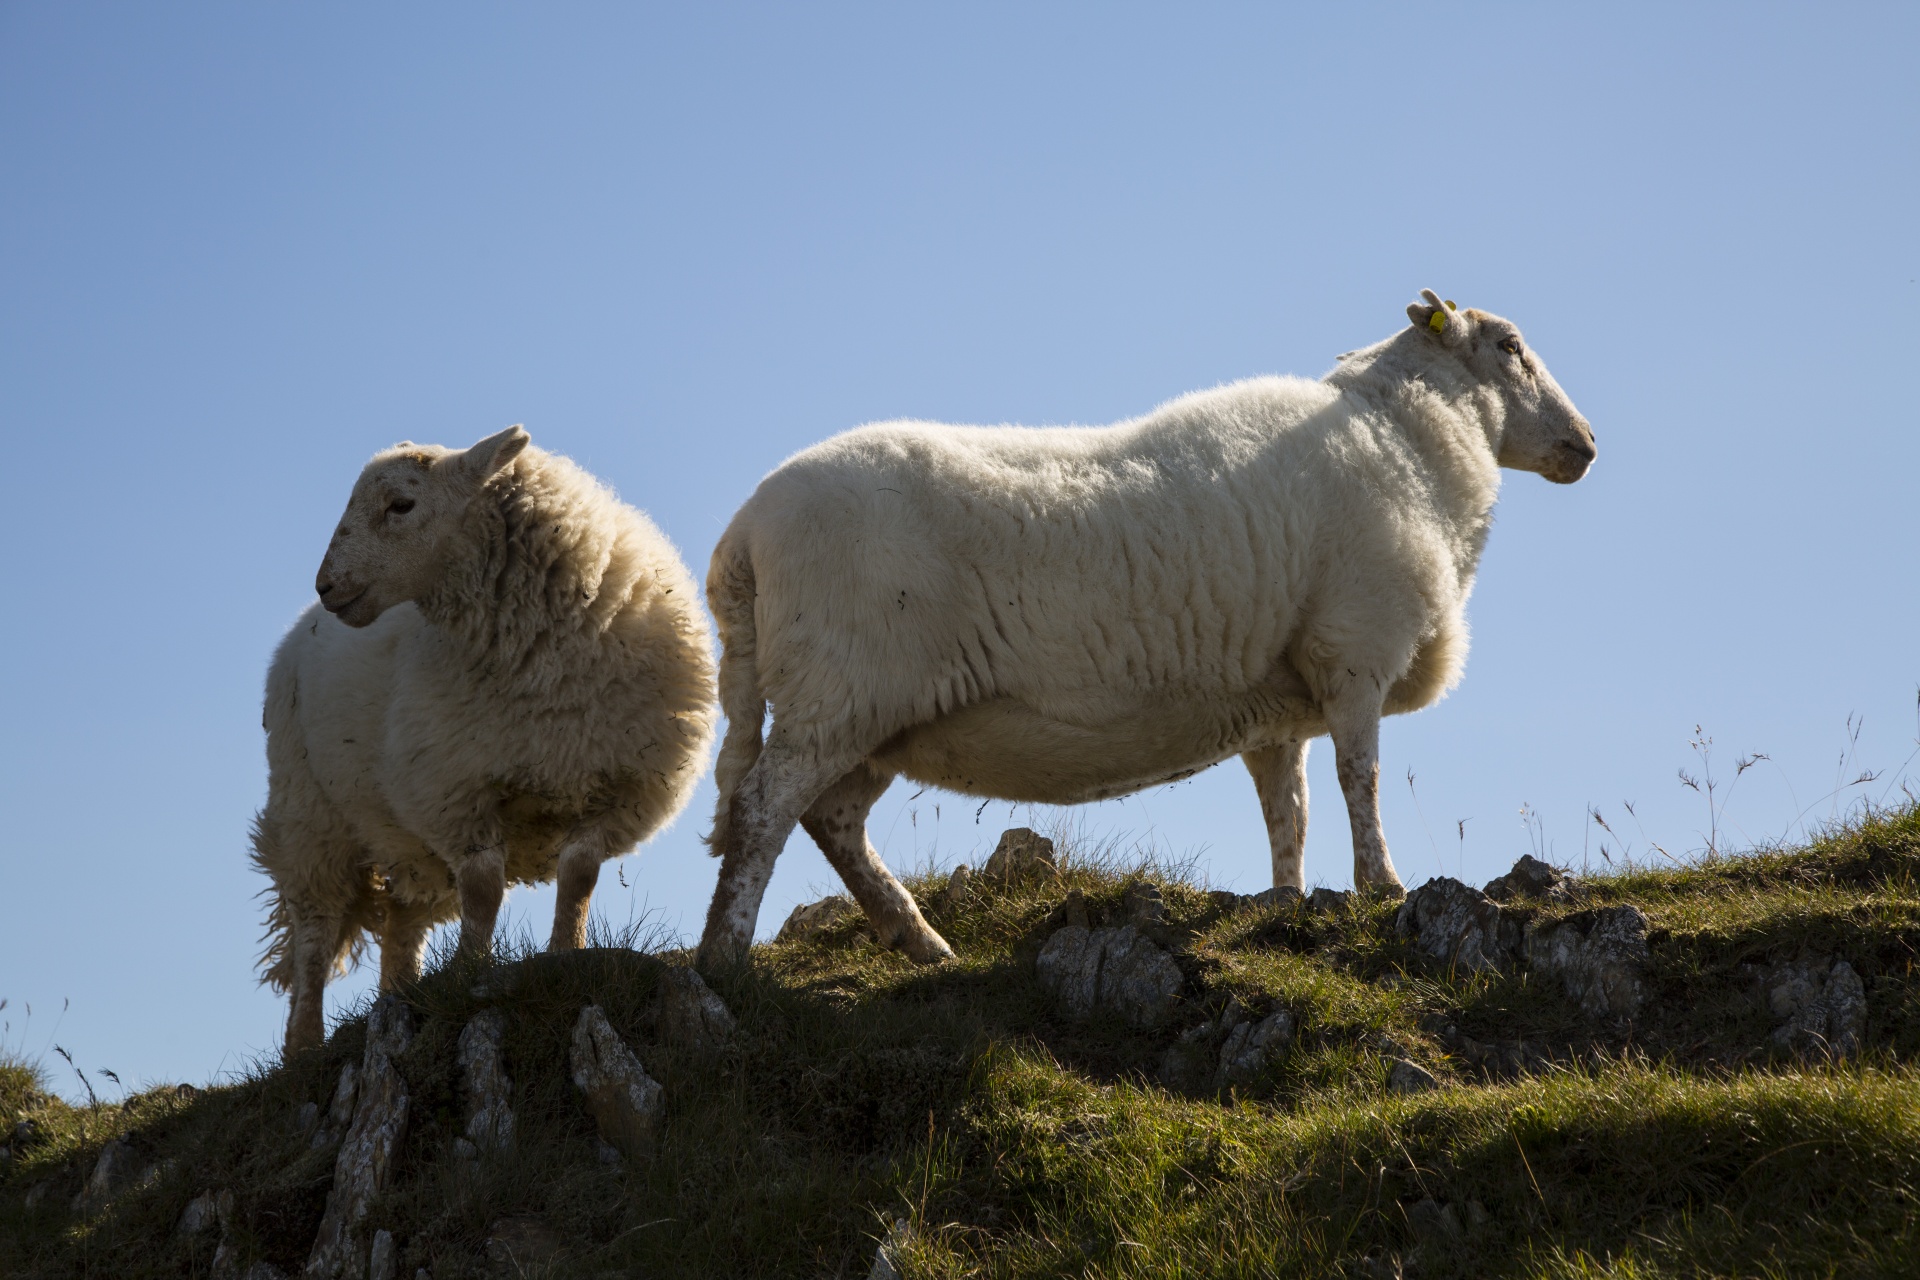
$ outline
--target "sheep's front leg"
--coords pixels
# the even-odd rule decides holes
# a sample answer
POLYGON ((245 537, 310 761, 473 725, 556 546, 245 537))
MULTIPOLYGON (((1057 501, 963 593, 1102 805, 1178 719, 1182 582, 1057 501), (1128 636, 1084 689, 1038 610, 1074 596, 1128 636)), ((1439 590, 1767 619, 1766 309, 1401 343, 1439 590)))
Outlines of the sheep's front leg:
POLYGON ((1304 847, 1308 822, 1307 741, 1291 741, 1244 752, 1241 757, 1254 782, 1269 835, 1274 886, 1304 890, 1304 847))
POLYGON ((579 949, 585 947, 591 897, 603 862, 614 854, 612 843, 603 833, 595 832, 575 832, 563 847, 559 857, 556 881, 557 895, 553 927, 548 950, 555 951, 579 949))
POLYGON ((826 788, 858 762, 858 758, 822 760, 815 751, 794 744, 776 725, 763 750, 732 795, 726 829, 728 846, 721 850, 722 864, 695 962, 702 968, 742 963, 748 955, 764 894, 779 854, 801 815, 826 788))
POLYGON ((485 956, 491 955, 491 944, 506 886, 506 853, 504 837, 497 824, 491 824, 476 831, 455 867, 455 878, 461 913, 460 953, 485 956))
POLYGON ((952 958, 953 950, 925 920, 912 896, 889 870, 868 841, 865 824, 871 808, 892 780, 864 762, 827 789, 800 818, 801 824, 818 845, 866 913, 882 946, 899 949, 917 962, 925 964, 952 958))
POLYGON ((1378 749, 1382 696, 1380 686, 1358 680, 1327 701, 1324 714, 1335 746, 1337 774, 1347 806, 1352 831, 1355 865, 1355 887, 1384 891, 1391 896, 1403 896, 1404 890, 1390 859, 1380 819, 1378 787, 1379 773, 1378 749))
POLYGON ((424 904, 404 903, 389 897, 386 904, 386 916, 381 928, 379 989, 386 993, 403 984, 419 979, 427 939, 434 922, 432 909, 424 904))

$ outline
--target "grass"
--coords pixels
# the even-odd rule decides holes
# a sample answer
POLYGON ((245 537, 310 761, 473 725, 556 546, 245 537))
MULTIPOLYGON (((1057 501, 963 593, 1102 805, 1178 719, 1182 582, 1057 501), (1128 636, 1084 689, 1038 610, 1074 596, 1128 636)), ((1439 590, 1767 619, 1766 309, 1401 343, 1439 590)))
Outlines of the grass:
MULTIPOLYGON (((1175 867, 1128 868, 1103 851, 1067 856, 1060 875, 940 906, 932 876, 912 885, 959 959, 930 970, 878 949, 856 917, 808 941, 757 947, 751 966, 715 982, 742 1029, 715 1059, 658 1038, 651 1009, 661 971, 685 957, 607 944, 565 957, 515 953, 487 971, 448 961, 407 993, 420 1031, 400 1061, 413 1113, 392 1186, 373 1214, 401 1243, 400 1274, 600 1276, 866 1276, 878 1240, 904 1219, 897 1254, 908 1277, 1385 1275, 1571 1277, 1912 1275, 1920 1263, 1920 1007, 1920 811, 1875 814, 1800 847, 1587 880, 1583 904, 1519 903, 1511 909, 1545 920, 1613 901, 1637 904, 1653 925, 1649 1003, 1634 1024, 1596 1025, 1540 975, 1429 973, 1392 931, 1393 905, 1361 898, 1332 913, 1225 906, 1175 867), (1179 1015, 1156 1031, 1065 1021, 1033 979, 1033 961, 1075 890, 1094 920, 1115 919, 1144 884, 1158 888, 1167 919, 1148 930, 1172 950, 1188 984, 1179 1015), (599 1003, 668 1091, 668 1120, 653 1160, 609 1167, 565 1068, 571 1026, 584 1003, 599 1003), (1844 954, 1867 988, 1868 1048, 1848 1062, 1801 1061, 1772 1046, 1758 979, 1772 964, 1844 954), (509 1010, 506 1061, 515 1086, 517 1151, 463 1176, 451 1151, 464 1119, 453 1060, 460 1027, 488 1003, 509 1010), (1209 1073, 1183 1070, 1178 1037, 1232 1000, 1257 1015, 1285 1007, 1298 1028, 1290 1049, 1251 1080, 1217 1092, 1209 1073), (488 1233, 503 1219, 532 1217, 551 1230, 561 1253, 519 1270, 486 1261, 488 1233), (1390 1058, 1421 1062, 1442 1087, 1410 1096, 1386 1088, 1390 1058)), ((333 1161, 299 1126, 302 1104, 325 1106, 342 1066, 359 1058, 365 1025, 348 1019, 322 1048, 217 1089, 153 1089, 121 1103, 74 1107, 50 1096, 36 1065, 0 1061, 0 1118, 38 1128, 0 1167, 0 1275, 207 1276, 215 1242, 174 1232, 187 1201, 212 1187, 235 1193, 227 1237, 239 1257, 299 1270, 323 1209, 333 1161), (149 1177, 89 1213, 70 1208, 105 1142, 131 1142, 149 1177)))

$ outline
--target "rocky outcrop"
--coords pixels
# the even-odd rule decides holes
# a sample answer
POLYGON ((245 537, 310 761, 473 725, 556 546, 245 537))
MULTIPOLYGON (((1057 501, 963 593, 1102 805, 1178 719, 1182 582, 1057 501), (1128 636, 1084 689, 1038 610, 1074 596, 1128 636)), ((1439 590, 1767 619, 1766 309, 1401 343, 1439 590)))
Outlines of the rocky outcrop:
POLYGON ((1160 1024, 1177 1003, 1184 984, 1183 976, 1168 954, 1132 926, 1094 929, 1070 924, 1054 933, 1039 955, 1035 970, 1040 983, 1060 1004, 1069 1017, 1082 1021, 1101 1013, 1113 1014, 1138 1027, 1151 1027, 1160 1024))
POLYGON ((1551 924, 1527 927, 1524 950, 1528 963, 1538 971, 1559 977, 1567 995, 1592 1018, 1631 1018, 1638 1013, 1646 997, 1645 975, 1650 962, 1647 919, 1636 906, 1622 905, 1582 912, 1551 924))
POLYGON ((456 1140, 455 1149, 463 1158, 471 1159, 511 1149, 513 1141, 512 1083, 505 1070, 503 1047, 506 1017, 499 1009, 488 1009, 475 1016, 462 1031, 457 1048, 457 1060, 467 1104, 467 1120, 462 1138, 456 1140))
POLYGON ((1864 985, 1849 961, 1829 957, 1777 965, 1763 979, 1763 990, 1769 1012, 1780 1021, 1769 1038, 1777 1048, 1809 1056, 1851 1057, 1857 1054, 1865 1038, 1867 1010, 1864 985))
POLYGON ((709 1054, 721 1047, 735 1032, 737 1024, 731 1012, 694 969, 670 965, 661 975, 656 1007, 656 1026, 662 1039, 702 1055, 709 1054))
POLYGON ((1411 940, 1415 951, 1444 973, 1458 975, 1500 970, 1512 956, 1516 930, 1505 923, 1500 907, 1485 894, 1451 877, 1435 877, 1410 893, 1395 916, 1395 933, 1411 940))
POLYGON ((600 1006, 584 1006, 573 1032, 571 1051, 571 1079, 584 1095, 604 1141, 626 1158, 635 1159, 649 1155, 664 1113, 664 1088, 645 1071, 638 1058, 615 1031, 600 1006))
POLYGON ((365 1280, 369 1246, 365 1233, 366 1219, 373 1200, 385 1189, 408 1122, 409 1100, 405 1081, 393 1063, 411 1043, 413 1031, 411 1013, 395 996, 379 999, 368 1016, 366 1045, 361 1062, 351 1124, 341 1142, 325 1212, 303 1274, 322 1280, 365 1280))

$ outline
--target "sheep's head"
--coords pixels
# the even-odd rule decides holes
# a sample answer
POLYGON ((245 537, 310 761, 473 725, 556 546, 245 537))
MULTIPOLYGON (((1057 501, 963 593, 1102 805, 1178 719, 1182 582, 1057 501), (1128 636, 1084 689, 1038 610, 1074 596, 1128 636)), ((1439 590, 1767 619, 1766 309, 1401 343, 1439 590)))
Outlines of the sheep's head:
POLYGON ((389 607, 418 598, 439 578, 446 548, 469 507, 490 478, 513 461, 529 443, 531 437, 517 424, 462 451, 404 443, 376 455, 362 470, 315 579, 322 606, 350 626, 366 627, 389 607))
POLYGON ((1504 467, 1535 472, 1556 483, 1573 483, 1584 476, 1597 455, 1591 427, 1510 321, 1480 310, 1459 310, 1430 291, 1422 290, 1423 301, 1410 304, 1407 311, 1414 328, 1438 351, 1463 364, 1474 383, 1500 397, 1503 407, 1501 436, 1496 443, 1498 463, 1504 467))

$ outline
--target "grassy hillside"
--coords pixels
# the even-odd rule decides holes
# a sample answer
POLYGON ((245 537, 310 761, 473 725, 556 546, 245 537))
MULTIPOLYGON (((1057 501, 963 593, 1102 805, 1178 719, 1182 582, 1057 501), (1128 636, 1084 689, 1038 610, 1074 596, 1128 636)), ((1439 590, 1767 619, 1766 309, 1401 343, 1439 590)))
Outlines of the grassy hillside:
MULTIPOLYGON (((413 1100, 407 1135, 369 1224, 394 1233, 400 1276, 867 1276, 883 1236, 905 1276, 1909 1276, 1920 1272, 1920 812, 1903 810, 1860 823, 1808 847, 1586 881, 1579 901, 1510 901, 1506 918, 1541 925, 1622 902, 1648 917, 1647 1001, 1634 1019, 1594 1019, 1552 978, 1524 964, 1476 975, 1437 968, 1394 931, 1396 903, 1256 904, 1065 850, 1061 871, 945 901, 936 878, 912 885, 960 959, 929 971, 874 947, 857 916, 808 939, 757 948, 750 968, 713 980, 740 1028, 717 1054, 701 1055, 655 1027, 655 987, 681 956, 604 947, 563 957, 521 956, 486 972, 445 965, 405 995, 420 1030, 396 1063, 413 1100), (1174 958, 1184 991, 1165 1023, 1143 1030, 1107 1015, 1074 1022, 1036 980, 1035 956, 1063 922, 1132 922, 1174 958), (667 1093, 665 1124, 651 1158, 609 1164, 567 1069, 569 1035, 585 1003, 598 1003, 667 1093), (487 1006, 505 1009, 518 1146, 475 1167, 453 1154, 465 1118, 454 1059, 461 1027, 487 1006), (1782 965, 1834 956, 1853 966, 1867 1007, 1863 1043, 1839 1057, 1819 1043, 1779 1043, 1766 989, 1782 965), (1227 1082, 1213 1066, 1231 1005, 1251 1018, 1289 1014, 1286 1045, 1227 1082), (1423 1067, 1435 1086, 1407 1093, 1388 1084, 1397 1060, 1423 1067)), ((122 1104, 75 1108, 47 1096, 33 1067, 0 1067, 0 1119, 31 1122, 0 1163, 0 1275, 207 1276, 222 1232, 180 1233, 181 1214, 202 1191, 231 1191, 224 1234, 236 1276, 257 1261, 297 1274, 321 1220, 335 1157, 308 1129, 367 1034, 357 1020, 301 1059, 226 1088, 152 1090, 122 1104), (118 1190, 74 1204, 112 1139, 126 1156, 118 1190)))

